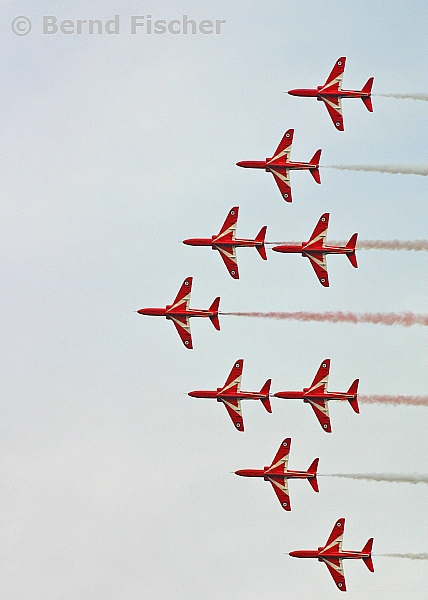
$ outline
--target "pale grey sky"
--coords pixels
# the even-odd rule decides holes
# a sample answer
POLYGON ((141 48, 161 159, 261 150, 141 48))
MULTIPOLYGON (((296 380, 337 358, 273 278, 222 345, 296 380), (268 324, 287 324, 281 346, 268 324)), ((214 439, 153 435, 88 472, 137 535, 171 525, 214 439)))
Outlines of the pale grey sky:
MULTIPOLYGON (((428 394, 427 330, 414 328, 281 322, 222 317, 220 333, 205 320, 192 320, 194 351, 184 349, 171 323, 134 314, 140 307, 170 304, 185 276, 194 276, 192 306, 205 309, 220 294, 222 310, 405 311, 428 313, 427 253, 359 251, 357 271, 342 257, 328 257, 331 288, 320 287, 306 259, 269 252, 265 263, 253 249, 238 250, 241 280, 232 280, 215 252, 181 245, 179 239, 216 234, 230 207, 240 206, 238 235, 249 238, 267 224, 267 240, 306 240, 322 212, 331 212, 329 238, 344 239, 357 231, 362 239, 427 239, 427 177, 321 170, 321 187, 306 173, 292 173, 293 204, 283 202, 270 174, 236 168, 236 161, 270 157, 286 128, 295 127, 292 158, 305 161, 322 147, 322 164, 427 164, 427 102, 373 97, 373 115, 357 100, 344 100, 345 133, 336 132, 322 103, 282 93, 290 88, 322 85, 338 56, 347 56, 344 87, 356 90, 374 75, 374 93, 427 93, 426 8, 423 2, 274 1, 270 2, 126 2, 3 2, 1 8, 1 88, 0 135, 2 198, 0 253, 2 268, 2 362, 0 413, 0 591, 6 600, 269 599, 328 599, 340 594, 323 564, 290 558, 288 551, 324 544, 337 517, 347 517, 344 548, 358 550, 373 536, 375 553, 427 552, 427 486, 321 478, 319 495, 305 482, 290 481, 292 513, 283 512, 268 483, 235 477, 231 471, 268 465, 283 437, 292 436, 291 469, 304 469, 318 455, 321 472, 427 472, 427 409, 362 405, 360 416, 340 402, 330 405, 333 433, 326 436, 306 404, 272 399, 273 414, 266 413, 258 403, 243 402, 245 433, 236 432, 222 405, 186 396, 189 390, 221 386, 238 356, 245 359, 242 389, 257 390, 271 376, 273 391, 308 387, 322 359, 331 358, 330 390, 345 390, 359 376, 361 394, 428 394), (130 16, 151 14, 153 19, 226 20, 220 35, 130 34, 130 16), (120 18, 119 34, 42 34, 42 15, 64 20, 120 18), (15 36, 10 26, 16 16, 26 16, 33 24, 28 36, 15 36)), ((345 563, 349 600, 422 600, 428 596, 428 563, 376 557, 374 575, 358 560, 345 563)))

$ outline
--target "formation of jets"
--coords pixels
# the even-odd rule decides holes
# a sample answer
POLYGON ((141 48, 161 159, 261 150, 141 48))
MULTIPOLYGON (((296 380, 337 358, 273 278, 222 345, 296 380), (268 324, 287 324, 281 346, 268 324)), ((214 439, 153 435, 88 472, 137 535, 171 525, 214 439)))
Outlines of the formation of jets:
MULTIPOLYGON (((354 267, 358 268, 356 253, 357 233, 353 234, 346 246, 337 246, 327 245, 326 240, 330 213, 324 213, 320 218, 309 240, 300 244, 285 244, 273 246, 272 250, 281 253, 298 253, 308 258, 321 284, 325 287, 329 287, 329 283, 326 259, 326 254, 345 254, 354 267)), ((236 238, 236 231, 239 211, 239 207, 232 207, 219 233, 209 238, 191 238, 183 240, 184 244, 194 246, 210 246, 213 250, 218 250, 231 276, 235 279, 239 279, 239 272, 236 251, 236 247, 255 247, 263 259, 267 260, 265 241, 267 226, 262 227, 254 240, 236 238)))
MULTIPOLYGON (((328 406, 330 400, 348 401, 355 412, 359 414, 358 397, 358 390, 359 378, 354 381, 347 392, 331 392, 327 390, 330 365, 330 359, 325 359, 321 364, 313 381, 309 388, 305 388, 301 391, 283 391, 275 393, 273 397, 284 399, 299 400, 310 404, 323 430, 328 433, 332 432, 328 406)), ((260 400, 267 411, 271 413, 270 395, 271 379, 267 380, 259 392, 253 392, 241 391, 241 382, 244 363, 244 359, 238 359, 234 364, 224 386, 213 390, 197 390, 189 392, 188 395, 195 398, 214 399, 223 403, 235 427, 240 431, 244 431, 244 426, 241 403, 242 400, 260 400)))
MULTIPOLYGON (((346 254, 353 267, 357 267, 356 250, 357 236, 356 232, 345 245, 328 245, 326 241, 330 213, 324 213, 320 218, 309 240, 300 244, 265 242, 267 227, 263 226, 254 239, 236 238, 239 207, 234 205, 230 210, 218 234, 205 238, 187 238, 182 243, 191 246, 205 246, 218 251, 231 277, 238 280, 239 274, 236 249, 242 247, 255 247, 263 260, 267 260, 265 244, 272 244, 274 252, 287 254, 296 253, 308 258, 321 284, 325 287, 329 286, 326 258, 327 254, 346 254)), ((239 358, 234 364, 223 386, 212 390, 195 390, 187 393, 191 397, 215 400, 224 405, 237 431, 245 431, 241 403, 244 399, 260 401, 267 412, 272 413, 270 398, 301 400, 311 406, 323 430, 328 433, 332 431, 328 406, 330 400, 348 401, 355 413, 359 413, 358 398, 358 378, 353 382, 347 392, 331 392, 327 390, 330 365, 330 359, 323 360, 310 387, 299 391, 282 391, 270 394, 271 379, 267 379, 259 392, 240 390, 244 360, 239 358)), ((306 471, 288 470, 288 462, 292 439, 288 436, 282 442, 271 464, 261 469, 242 469, 234 472, 241 477, 258 477, 270 482, 284 511, 291 511, 288 479, 307 479, 314 491, 318 492, 317 472, 319 459, 315 458, 306 471)), ((292 202, 290 172, 294 170, 309 170, 317 184, 321 183, 319 168, 322 149, 317 150, 309 162, 295 162, 290 159, 294 129, 288 129, 283 136, 273 156, 261 161, 239 161, 236 165, 245 168, 263 169, 272 174, 285 202, 292 202)), ((341 102, 342 98, 361 98, 368 110, 372 113, 371 92, 373 81, 372 76, 360 91, 341 89, 346 57, 339 57, 325 84, 314 89, 298 89, 288 90, 290 95, 316 98, 324 103, 337 130, 343 131, 344 127, 341 102)), ((347 591, 342 562, 346 559, 362 559, 370 571, 374 571, 371 555, 373 542, 371 537, 360 552, 341 550, 345 522, 343 518, 337 521, 325 545, 315 550, 296 550, 289 553, 294 558, 314 558, 325 563, 340 591, 347 591)), ((193 278, 186 277, 173 303, 163 308, 141 308, 137 313, 149 316, 161 316, 173 322, 185 347, 193 349, 189 318, 196 317, 209 318, 216 330, 220 330, 219 313, 220 297, 216 298, 207 310, 189 308, 193 278)))

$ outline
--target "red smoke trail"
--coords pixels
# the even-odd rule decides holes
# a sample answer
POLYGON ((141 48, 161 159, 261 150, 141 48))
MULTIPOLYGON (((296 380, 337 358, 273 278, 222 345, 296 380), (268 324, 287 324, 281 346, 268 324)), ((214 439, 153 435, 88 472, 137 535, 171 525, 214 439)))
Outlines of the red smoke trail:
POLYGON ((417 396, 373 395, 359 395, 358 398, 359 402, 363 403, 374 404, 389 404, 397 406, 399 405, 422 406, 428 406, 428 396, 417 396))
POLYGON ((218 314, 225 315, 244 317, 266 318, 280 320, 291 320, 309 322, 358 323, 365 323, 380 324, 389 326, 396 325, 407 327, 418 325, 428 326, 428 315, 416 314, 411 312, 397 313, 361 313, 345 312, 339 311, 335 312, 331 311, 322 313, 300 311, 298 312, 223 312, 218 314))

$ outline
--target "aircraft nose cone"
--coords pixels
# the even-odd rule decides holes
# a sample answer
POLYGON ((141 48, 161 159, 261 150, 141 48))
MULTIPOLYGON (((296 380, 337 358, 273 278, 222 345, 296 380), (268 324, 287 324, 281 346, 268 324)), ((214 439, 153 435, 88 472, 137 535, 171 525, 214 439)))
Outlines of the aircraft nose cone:
POLYGON ((235 474, 241 476, 243 476, 243 470, 239 470, 235 471, 235 474))
POLYGON ((136 311, 136 312, 140 314, 144 314, 144 310, 146 309, 142 308, 144 309, 140 309, 136 311))
POLYGON ((239 161, 241 162, 237 162, 236 165, 236 166, 243 167, 244 165, 244 161, 239 161))
POLYGON ((289 552, 289 555, 293 557, 299 557, 298 554, 300 554, 296 551, 291 551, 293 552, 289 552))
POLYGON ((297 90, 293 89, 291 91, 290 89, 287 93, 290 95, 294 95, 292 96, 298 95, 296 94, 297 90))

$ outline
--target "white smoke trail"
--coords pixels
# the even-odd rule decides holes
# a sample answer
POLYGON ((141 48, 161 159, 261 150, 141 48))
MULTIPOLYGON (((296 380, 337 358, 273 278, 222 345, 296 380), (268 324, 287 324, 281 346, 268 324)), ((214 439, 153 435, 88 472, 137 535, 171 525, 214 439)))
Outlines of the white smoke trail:
POLYGON ((428 474, 416 474, 418 473, 409 474, 376 473, 358 473, 356 474, 328 474, 323 476, 330 477, 347 478, 351 479, 384 482, 417 484, 420 483, 428 484, 428 474))
POLYGON ((244 317, 266 318, 280 320, 294 320, 308 322, 315 322, 350 323, 364 323, 381 324, 390 326, 395 325, 400 325, 406 327, 417 325, 428 326, 428 315, 416 314, 410 312, 398 313, 359 313, 334 311, 321 313, 300 311, 298 312, 222 312, 218 314, 224 315, 244 317))
POLYGON ((328 165, 330 166, 325 165, 324 168, 328 168, 342 170, 376 172, 394 174, 409 174, 427 176, 428 174, 428 165, 416 165, 394 164, 390 164, 388 165, 328 165))
POLYGON ((428 101, 428 94, 422 93, 414 93, 398 94, 394 94, 390 93, 392 94, 374 94, 372 95, 383 97, 387 97, 399 99, 411 99, 415 100, 428 101))
POLYGON ((372 556, 380 556, 398 558, 403 558, 413 560, 428 560, 428 553, 407 553, 403 554, 399 553, 391 553, 387 554, 377 554, 372 556))
MULTIPOLYGON (((385 250, 397 250, 420 251, 428 251, 428 240, 361 240, 357 242, 356 250, 363 250, 376 249, 385 250)), ((266 245, 297 245, 302 242, 285 241, 279 242, 265 242, 266 245)), ((342 240, 329 240, 326 245, 337 246, 345 246, 348 241, 342 240)))
POLYGON ((389 404, 397 406, 399 405, 420 406, 428 406, 428 396, 422 396, 378 395, 359 395, 358 399, 360 403, 377 404, 389 404))

